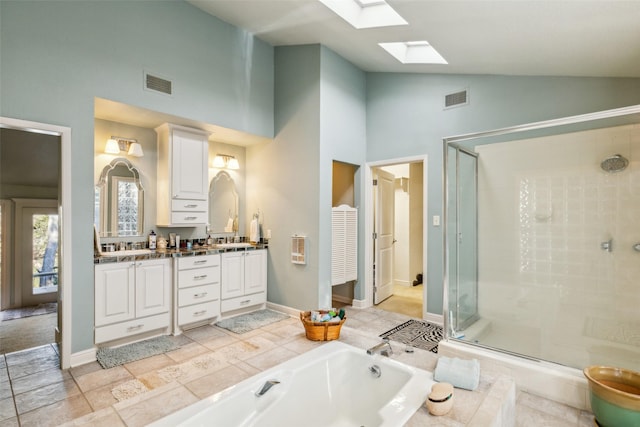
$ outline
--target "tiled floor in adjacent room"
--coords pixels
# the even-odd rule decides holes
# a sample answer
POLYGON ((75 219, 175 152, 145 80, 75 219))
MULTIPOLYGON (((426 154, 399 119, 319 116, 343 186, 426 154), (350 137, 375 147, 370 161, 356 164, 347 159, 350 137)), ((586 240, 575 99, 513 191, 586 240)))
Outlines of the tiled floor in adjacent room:
MULTIPOLYGON (((307 340, 299 318, 292 318, 240 335, 212 326, 205 326, 190 330, 178 338, 182 344, 181 348, 168 353, 105 370, 96 362, 63 371, 57 368, 59 361, 56 347, 49 345, 30 350, 0 356, 0 426, 88 425, 93 426, 142 426, 322 344, 307 340)), ((516 425, 520 427, 545 426, 593 427, 593 415, 521 392, 517 396, 516 425)), ((347 321, 342 329, 340 340, 358 347, 365 348, 380 341, 378 335, 407 320, 405 316, 372 308, 363 310, 347 308, 347 321)), ((417 358, 422 369, 433 370, 438 356, 418 349, 411 357, 417 358)), ((438 418, 441 426, 465 426, 465 419, 438 418)), ((402 345, 397 344, 396 357, 400 360, 405 356, 402 345)))

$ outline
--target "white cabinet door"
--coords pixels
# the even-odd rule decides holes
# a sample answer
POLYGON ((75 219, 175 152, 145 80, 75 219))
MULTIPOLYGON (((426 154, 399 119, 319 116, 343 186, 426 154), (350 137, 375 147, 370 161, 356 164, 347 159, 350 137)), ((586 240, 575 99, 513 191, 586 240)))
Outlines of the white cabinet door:
POLYGON ((244 283, 245 279, 244 274, 244 252, 228 252, 221 255, 222 268, 221 269, 221 298, 226 299, 244 295, 244 283))
POLYGON ((171 280, 170 259, 159 259, 157 260, 140 261, 136 263, 136 317, 143 317, 168 312, 171 306, 171 280))
POLYGON ((101 264, 95 266, 95 326, 100 326, 133 319, 135 316, 135 267, 133 262, 124 262, 123 263, 101 264))
POLYGON ((267 255, 266 250, 245 251, 244 262, 244 291, 245 295, 266 291, 266 281, 267 255))
POLYGON ((156 184, 157 192, 156 202, 157 206, 156 227, 189 227, 208 224, 208 132, 200 130, 172 124, 166 123, 155 129, 158 135, 158 154, 156 184))
POLYGON ((174 199, 206 200, 208 196, 208 143, 206 138, 201 134, 190 133, 179 129, 174 129, 172 133, 172 191, 174 199))

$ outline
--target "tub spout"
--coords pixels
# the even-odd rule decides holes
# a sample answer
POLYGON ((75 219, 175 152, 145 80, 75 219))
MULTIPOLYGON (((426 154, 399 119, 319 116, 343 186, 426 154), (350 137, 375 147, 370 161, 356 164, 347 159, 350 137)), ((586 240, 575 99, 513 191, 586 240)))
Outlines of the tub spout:
POLYGON ((272 387, 280 383, 280 381, 276 380, 267 380, 260 389, 255 392, 255 395, 258 397, 262 396, 272 387))
POLYGON ((383 342, 380 343, 372 347, 367 350, 367 354, 372 355, 379 353, 384 356, 389 356, 393 354, 393 351, 390 343, 388 338, 383 338, 383 342))

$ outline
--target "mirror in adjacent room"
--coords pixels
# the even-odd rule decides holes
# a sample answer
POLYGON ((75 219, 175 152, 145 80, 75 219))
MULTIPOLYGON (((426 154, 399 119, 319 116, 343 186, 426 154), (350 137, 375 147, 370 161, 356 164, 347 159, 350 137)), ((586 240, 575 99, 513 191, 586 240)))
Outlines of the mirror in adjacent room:
POLYGON ((234 181, 228 173, 224 171, 220 171, 211 181, 209 189, 209 227, 207 231, 210 233, 229 233, 238 231, 238 205, 239 207, 238 195, 234 181))
POLYGON ((101 237, 141 236, 143 232, 144 204, 144 191, 141 183, 139 171, 125 158, 116 158, 108 165, 104 167, 99 180, 95 188, 95 202, 94 221, 101 237))

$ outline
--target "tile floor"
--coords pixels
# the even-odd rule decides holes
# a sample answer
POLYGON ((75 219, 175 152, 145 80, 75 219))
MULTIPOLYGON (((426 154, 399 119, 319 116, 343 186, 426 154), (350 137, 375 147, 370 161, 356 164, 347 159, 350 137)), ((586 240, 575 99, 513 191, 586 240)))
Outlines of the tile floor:
MULTIPOLYGON (((178 338, 182 345, 180 349, 161 355, 105 370, 96 362, 63 371, 58 369, 58 352, 56 346, 48 345, 25 351, 0 356, 0 426, 13 426, 87 425, 96 426, 142 426, 322 344, 307 340, 298 318, 292 318, 240 335, 212 326, 194 328, 178 338), (117 401, 112 390, 134 390, 130 395, 117 395, 123 400, 117 401)), ((516 427, 550 426, 593 427, 593 415, 519 391, 516 403, 516 427)), ((347 310, 347 322, 342 329, 340 340, 359 347, 365 348, 379 341, 378 335, 407 320, 405 316, 372 308, 363 310, 349 308, 347 310)), ((419 367, 429 370, 434 370, 437 355, 421 351, 416 353, 419 367)), ((439 418, 437 425, 448 426, 465 426, 464 420, 439 418)), ((409 425, 425 425, 414 421, 409 425)), ((398 351, 400 360, 405 354, 398 351)))

